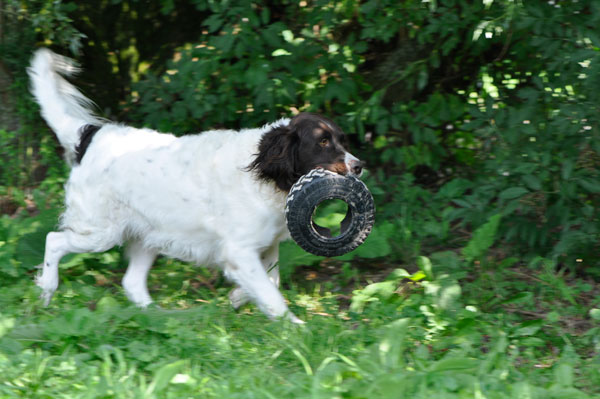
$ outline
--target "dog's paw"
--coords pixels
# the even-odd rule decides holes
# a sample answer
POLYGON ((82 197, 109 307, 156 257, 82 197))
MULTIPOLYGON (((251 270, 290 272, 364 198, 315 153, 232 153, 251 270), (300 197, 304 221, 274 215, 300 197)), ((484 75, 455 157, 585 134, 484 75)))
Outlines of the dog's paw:
POLYGON ((298 325, 302 325, 307 324, 292 313, 290 311, 287 315, 288 318, 291 323, 298 325))
POLYGON ((48 306, 58 286, 58 278, 52 275, 48 274, 44 274, 42 269, 34 278, 34 282, 38 287, 42 289, 42 293, 40 294, 40 298, 42 302, 44 307, 48 306))
POLYGON ((240 288, 239 287, 234 289, 229 293, 229 296, 230 302, 233 308, 237 310, 238 309, 244 305, 249 302, 249 298, 247 294, 240 288))
POLYGON ((41 300, 44 307, 48 307, 53 296, 54 292, 55 291, 47 290, 43 290, 41 294, 40 295, 40 300, 41 300))

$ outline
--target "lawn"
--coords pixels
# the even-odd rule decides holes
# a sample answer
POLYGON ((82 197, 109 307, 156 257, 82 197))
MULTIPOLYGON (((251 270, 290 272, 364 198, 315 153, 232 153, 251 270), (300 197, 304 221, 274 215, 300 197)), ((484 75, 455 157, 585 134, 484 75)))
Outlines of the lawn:
MULTIPOLYGON (((38 288, 31 282, 36 269, 19 264, 13 251, 27 249, 22 240, 4 240, 0 252, 18 268, 4 279, 0 296, 0 398, 419 398, 600 398, 600 295, 593 282, 558 270, 552 262, 542 259, 527 263, 487 251, 483 228, 462 251, 433 253, 408 265, 386 264, 385 259, 313 260, 305 265, 287 265, 283 270, 283 290, 293 311, 307 323, 303 326, 268 320, 250 304, 235 313, 226 299, 230 287, 218 272, 161 258, 150 275, 149 286, 157 304, 143 311, 129 305, 119 285, 125 266, 120 249, 103 254, 70 256, 61 266, 61 284, 49 308, 41 307, 38 288), (479 261, 470 261, 471 251, 478 255, 479 261)), ((4 220, 4 227, 20 225, 25 237, 37 237, 29 219, 4 220)), ((282 248, 282 259, 293 259, 297 249, 287 242, 282 248)), ((34 260, 42 245, 27 255, 34 260)))

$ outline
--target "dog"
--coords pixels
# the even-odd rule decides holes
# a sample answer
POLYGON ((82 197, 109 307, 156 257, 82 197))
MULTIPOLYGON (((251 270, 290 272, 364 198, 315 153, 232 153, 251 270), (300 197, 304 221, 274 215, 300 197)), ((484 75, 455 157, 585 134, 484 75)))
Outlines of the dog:
POLYGON ((237 131, 216 130, 180 137, 144 128, 140 129, 108 121, 94 115, 92 102, 64 78, 79 71, 73 60, 56 54, 47 49, 40 49, 35 52, 28 70, 32 93, 40 106, 42 116, 57 136, 71 170, 65 189, 65 210, 61 217, 58 231, 51 232, 46 236, 44 261, 35 283, 42 289, 41 299, 47 307, 58 286, 58 263, 68 253, 102 252, 126 244, 129 263, 121 283, 129 300, 143 308, 152 302, 147 286, 147 276, 156 257, 160 254, 196 264, 221 268, 227 278, 237 285, 229 294, 234 309, 252 300, 269 319, 286 318, 295 323, 304 323, 289 310, 279 288, 278 253, 279 243, 289 237, 284 216, 286 196, 291 187, 301 176, 318 167, 344 175, 361 175, 362 162, 346 150, 346 136, 332 120, 312 113, 303 113, 256 128, 237 131))

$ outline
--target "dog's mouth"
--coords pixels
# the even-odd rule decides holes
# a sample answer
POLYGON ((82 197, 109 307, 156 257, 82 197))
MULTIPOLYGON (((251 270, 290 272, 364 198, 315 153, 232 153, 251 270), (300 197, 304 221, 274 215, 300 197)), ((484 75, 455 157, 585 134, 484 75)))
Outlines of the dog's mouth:
POLYGON ((342 175, 347 175, 350 173, 348 168, 345 162, 337 162, 333 163, 323 164, 317 165, 317 168, 322 168, 329 171, 342 175))
POLYGON ((349 165, 347 162, 342 161, 333 163, 325 164, 321 164, 316 167, 318 167, 344 176, 349 175, 360 177, 363 172, 363 163, 357 160, 355 161, 351 161, 349 165))

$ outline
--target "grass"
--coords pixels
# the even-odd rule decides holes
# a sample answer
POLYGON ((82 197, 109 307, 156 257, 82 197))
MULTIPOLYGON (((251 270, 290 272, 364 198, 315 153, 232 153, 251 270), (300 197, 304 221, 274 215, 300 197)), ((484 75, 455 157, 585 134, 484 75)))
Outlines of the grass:
MULTIPOLYGON (((487 261, 466 274, 461 257, 449 252, 418 259, 419 270, 394 269, 387 279, 369 284, 359 278, 374 266, 358 263, 346 286, 339 286, 336 276, 306 281, 299 277, 307 273, 302 268, 286 279, 284 292, 291 302, 291 309, 308 323, 300 327, 283 322, 270 322, 251 305, 235 313, 226 300, 229 287, 217 273, 162 259, 151 275, 150 285, 159 306, 142 311, 128 305, 118 285, 122 270, 119 252, 102 255, 74 257, 61 269, 62 283, 49 308, 41 308, 30 274, 14 278, 3 284, 0 301, 0 398, 404 398, 600 398, 599 322, 590 317, 590 309, 599 305, 598 288, 586 280, 563 275, 547 262, 536 271, 515 262, 487 261)), ((348 274, 348 262, 329 261, 322 264, 342 276, 348 274)))
MULTIPOLYGON (((48 308, 41 307, 38 288, 33 285, 34 265, 41 261, 44 235, 56 222, 56 211, 41 211, 36 216, 0 217, 0 399, 25 398, 406 398, 547 399, 600 398, 600 290, 593 280, 562 269, 553 261, 542 258, 527 262, 492 250, 498 218, 479 228, 462 250, 432 253, 401 266, 392 257, 324 259, 309 255, 287 242, 281 249, 283 290, 293 312, 308 323, 302 327, 268 320, 250 304, 235 313, 226 298, 231 287, 218 272, 162 258, 150 273, 149 286, 157 305, 143 311, 129 305, 119 284, 126 266, 121 250, 66 257, 61 264, 59 289, 48 308)), ((380 241, 374 239, 360 247, 365 254, 379 251, 380 241)))

